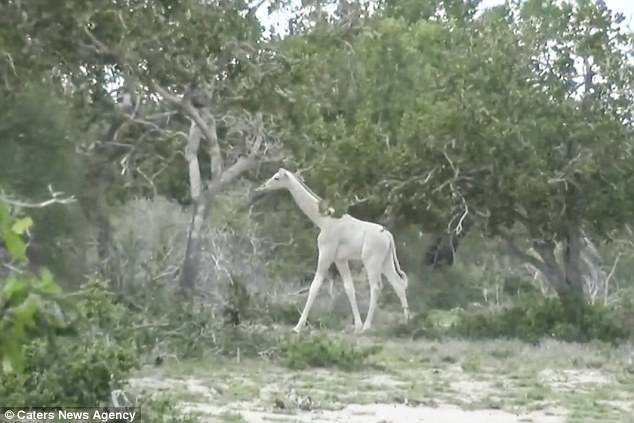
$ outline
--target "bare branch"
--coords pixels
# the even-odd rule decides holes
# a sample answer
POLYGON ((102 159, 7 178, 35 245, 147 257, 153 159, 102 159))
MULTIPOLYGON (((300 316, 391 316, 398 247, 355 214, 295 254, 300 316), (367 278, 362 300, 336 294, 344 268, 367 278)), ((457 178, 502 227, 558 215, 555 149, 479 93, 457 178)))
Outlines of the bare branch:
MULTIPOLYGON (((461 197, 463 204, 463 212, 459 219, 457 224, 454 230, 455 234, 458 235, 462 233, 463 229, 463 223, 469 212, 469 208, 467 203, 464 197, 461 197)), ((452 218, 449 223, 448 226, 448 230, 451 230, 451 225, 454 219, 452 218)))
POLYGON ((455 166, 453 162, 445 151, 442 152, 442 153, 449 164, 454 173, 454 175, 453 180, 457 180, 459 176, 460 172, 460 169, 455 166))
POLYGON ((609 285, 609 283, 613 276, 615 272, 618 263, 621 257, 622 253, 619 253, 616 257, 614 261, 610 271, 605 280, 604 287, 604 305, 607 305, 608 301, 609 285))
POLYGON ((302 174, 313 169, 315 165, 311 165, 306 167, 298 169, 294 172, 295 175, 303 181, 304 179, 302 174))
POLYGON ((43 208, 55 204, 67 204, 72 203, 77 201, 73 195, 65 197, 63 192, 54 191, 51 185, 49 185, 48 188, 51 198, 43 201, 34 203, 25 201, 18 200, 8 197, 4 195, 0 194, 0 201, 2 201, 13 206, 23 208, 43 208))
POLYGON ((17 72, 15 66, 13 58, 9 52, 2 51, 4 52, 1 53, 6 56, 8 64, 12 71, 15 76, 17 76, 17 72))
POLYGON ((231 166, 225 171, 224 171, 219 179, 211 182, 207 195, 210 197, 219 193, 228 185, 239 178, 243 174, 256 166, 257 162, 256 158, 252 155, 247 157, 241 157, 231 166))
MULTIPOLYGON (((177 107, 181 110, 185 109, 183 103, 181 99, 167 91, 167 90, 154 81, 152 80, 150 83, 151 87, 160 94, 163 98, 177 107)), ((204 124, 201 126, 205 126, 204 124)))
POLYGON ((506 243, 512 255, 524 262, 526 262, 530 264, 539 270, 542 274, 546 274, 546 267, 545 263, 541 260, 519 248, 514 239, 509 235, 502 235, 502 238, 506 243))
POLYGON ((140 175, 146 180, 151 187, 152 189, 153 195, 156 197, 158 193, 157 189, 154 182, 152 178, 150 178, 147 174, 143 172, 139 165, 137 166, 135 170, 140 175))

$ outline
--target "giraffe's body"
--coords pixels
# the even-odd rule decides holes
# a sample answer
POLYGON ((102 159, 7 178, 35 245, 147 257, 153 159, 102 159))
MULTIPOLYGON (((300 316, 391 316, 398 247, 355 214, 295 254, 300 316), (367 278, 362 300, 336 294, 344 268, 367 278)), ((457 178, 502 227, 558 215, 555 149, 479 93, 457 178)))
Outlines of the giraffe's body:
POLYGON ((319 210, 320 198, 297 177, 286 169, 280 169, 275 175, 256 190, 260 192, 281 189, 286 189, 290 192, 299 208, 321 229, 317 240, 319 252, 316 273, 310 287, 307 301, 301 316, 294 330, 299 333, 305 324, 312 305, 324 279, 328 277, 328 269, 333 262, 342 276, 345 291, 351 304, 356 331, 365 331, 371 327, 381 285, 381 275, 385 276, 393 287, 401 302, 405 319, 409 318, 406 290, 408 283, 407 275, 401 271, 396 254, 394 239, 391 233, 381 225, 361 220, 347 214, 337 218, 321 214, 319 210), (365 323, 362 322, 358 308, 355 291, 348 262, 352 260, 362 262, 367 272, 370 286, 370 303, 365 323))

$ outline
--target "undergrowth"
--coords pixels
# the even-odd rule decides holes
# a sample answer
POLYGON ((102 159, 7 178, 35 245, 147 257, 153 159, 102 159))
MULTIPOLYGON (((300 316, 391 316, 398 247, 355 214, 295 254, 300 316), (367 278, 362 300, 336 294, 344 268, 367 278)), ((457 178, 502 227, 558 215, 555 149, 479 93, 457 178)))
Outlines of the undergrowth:
POLYGON ((299 337, 291 337, 282 343, 280 350, 281 355, 281 359, 284 365, 292 369, 303 369, 311 367, 335 367, 342 370, 351 371, 359 370, 367 366, 367 359, 372 355, 377 353, 381 350, 381 346, 375 346, 360 348, 341 340, 336 340, 324 335, 315 335, 317 336, 299 337))
POLYGON ((451 329, 456 334, 474 338, 496 338, 500 337, 517 338, 530 342, 534 342, 543 337, 551 337, 570 342, 588 342, 592 340, 597 340, 616 343, 632 336, 632 328, 625 327, 616 314, 609 308, 598 305, 591 305, 581 299, 566 303, 556 298, 543 298, 536 298, 532 301, 523 301, 497 312, 488 310, 471 313, 465 310, 459 320, 451 329))
POLYGON ((391 328, 391 333, 398 336, 406 336, 414 338, 422 337, 434 339, 444 337, 464 337, 473 339, 484 338, 514 338, 534 343, 543 338, 553 338, 570 342, 588 342, 595 340, 613 343, 618 343, 634 336, 634 328, 627 323, 632 319, 625 315, 629 311, 625 308, 611 308, 600 305, 591 305, 582 300, 563 302, 558 298, 551 298, 535 295, 517 301, 509 306, 498 308, 483 307, 457 308, 448 311, 428 310, 417 315, 407 324, 391 328))
POLYGON ((106 405, 110 398, 111 390, 121 386, 129 374, 138 364, 138 351, 136 343, 128 334, 116 330, 127 322, 126 309, 112 301, 112 295, 99 284, 93 284, 76 293, 73 307, 65 310, 68 326, 63 333, 49 332, 48 336, 31 338, 22 344, 20 350, 22 367, 6 373, 0 379, 0 396, 6 404, 21 406, 47 406, 59 404, 70 406, 106 405))

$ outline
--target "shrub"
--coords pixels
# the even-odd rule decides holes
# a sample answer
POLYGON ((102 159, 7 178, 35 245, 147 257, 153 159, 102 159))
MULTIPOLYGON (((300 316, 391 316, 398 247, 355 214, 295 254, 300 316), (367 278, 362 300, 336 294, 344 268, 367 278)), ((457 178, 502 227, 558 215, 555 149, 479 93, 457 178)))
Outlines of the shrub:
POLYGON ((141 409, 142 422, 147 423, 194 423, 200 420, 195 417, 190 415, 182 415, 177 409, 177 402, 170 397, 164 396, 149 399, 147 399, 136 405, 141 409))
POLYGON ((276 301, 265 295, 259 295, 254 297, 251 305, 252 309, 249 317, 262 323, 267 324, 295 325, 300 317, 301 311, 298 307, 298 304, 285 301, 276 301))
POLYGON ((440 322, 434 318, 432 311, 429 310, 417 313, 410 318, 407 323, 399 323, 393 327, 386 327, 384 332, 385 336, 409 337, 413 339, 422 338, 435 339, 440 337, 447 330, 440 322))
POLYGON ((5 374, 0 383, 0 396, 6 404, 18 406, 48 406, 62 404, 69 406, 105 405, 109 400, 111 391, 115 385, 122 384, 131 369, 135 367, 136 361, 135 349, 130 346, 117 344, 108 339, 78 336, 65 338, 53 348, 42 340, 34 340, 25 346, 24 351, 26 364, 24 371, 5 374))
POLYGON ((323 335, 303 337, 293 337, 286 340, 281 349, 282 360, 286 366, 292 369, 302 369, 310 367, 336 367, 343 370, 349 371, 361 369, 366 363, 368 357, 380 351, 380 346, 375 346, 359 349, 354 346, 338 340, 334 340, 323 335))
POLYGON ((73 295, 74 306, 64 311, 70 315, 71 321, 63 334, 50 331, 47 337, 32 338, 22 343, 21 348, 22 365, 15 371, 6 373, 0 381, 0 396, 6 404, 21 406, 48 406, 62 404, 66 406, 78 406, 101 405, 108 402, 113 388, 122 384, 129 373, 137 364, 138 353, 133 339, 128 338, 122 334, 118 336, 113 335, 115 329, 126 323, 126 310, 117 305, 102 287, 95 285, 73 295))
POLYGON ((451 329, 453 333, 475 338, 504 337, 517 338, 533 342, 543 337, 554 337, 567 341, 587 342, 594 339, 603 341, 616 342, 632 335, 632 330, 623 325, 606 306, 591 305, 580 299, 575 299, 564 302, 556 298, 533 297, 531 301, 525 300, 500 311, 487 311, 474 313, 469 311, 463 312, 459 320, 451 329))

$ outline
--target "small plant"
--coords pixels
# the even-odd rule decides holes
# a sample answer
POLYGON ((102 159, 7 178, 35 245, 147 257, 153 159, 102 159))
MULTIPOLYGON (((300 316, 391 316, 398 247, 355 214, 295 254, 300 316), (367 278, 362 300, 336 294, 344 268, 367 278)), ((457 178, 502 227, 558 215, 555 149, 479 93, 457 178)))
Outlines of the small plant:
POLYGON ((144 423, 195 423, 199 421, 199 419, 191 415, 183 415, 177 408, 176 401, 167 396, 162 396, 157 398, 147 399, 137 406, 141 409, 141 415, 144 423))
POLYGON ((323 335, 307 337, 293 338, 286 341, 281 349, 281 353, 284 364, 291 369, 302 369, 310 367, 336 367, 343 370, 350 371, 361 369, 366 363, 368 357, 379 352, 381 348, 377 346, 359 349, 354 346, 338 340, 334 340, 323 335))
POLYGON ((296 304, 286 303, 266 303, 263 317, 273 323, 291 325, 296 325, 301 313, 296 304))

